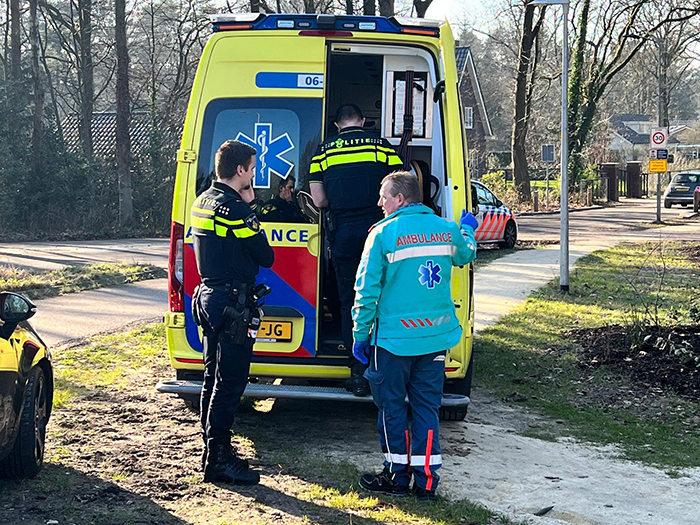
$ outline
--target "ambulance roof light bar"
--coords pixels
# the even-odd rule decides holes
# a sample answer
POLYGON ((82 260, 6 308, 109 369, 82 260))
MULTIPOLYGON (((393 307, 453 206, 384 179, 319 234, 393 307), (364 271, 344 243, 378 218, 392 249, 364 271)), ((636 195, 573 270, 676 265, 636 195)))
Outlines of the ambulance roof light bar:
POLYGON ((221 31, 243 29, 253 29, 257 30, 268 29, 300 29, 307 33, 311 31, 315 33, 322 33, 333 32, 337 33, 350 31, 367 31, 385 33, 405 33, 439 37, 439 28, 441 24, 439 21, 414 18, 400 17, 363 16, 323 14, 277 14, 247 13, 233 14, 227 13, 210 16, 214 31, 221 31))

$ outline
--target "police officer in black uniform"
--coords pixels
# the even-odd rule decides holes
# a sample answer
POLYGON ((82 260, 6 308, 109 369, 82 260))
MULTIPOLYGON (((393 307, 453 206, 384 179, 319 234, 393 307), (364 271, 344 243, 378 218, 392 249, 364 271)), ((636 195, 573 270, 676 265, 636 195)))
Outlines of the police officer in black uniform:
POLYGON ((252 182, 256 150, 241 142, 230 140, 221 145, 215 156, 216 181, 195 200, 191 213, 191 221, 197 267, 203 283, 196 290, 193 302, 195 319, 203 328, 204 382, 201 395, 201 422, 205 438, 204 481, 220 481, 237 484, 255 484, 259 482, 259 474, 249 469, 247 461, 239 458, 231 445, 231 429, 236 411, 247 383, 254 339, 250 329, 260 322, 256 293, 261 294, 260 284, 257 288, 254 282, 260 266, 271 267, 274 261, 274 253, 261 229, 257 218, 248 205, 255 197, 252 182))
POLYGON ((368 231, 372 225, 383 218, 382 210, 377 206, 377 197, 383 177, 402 167, 403 163, 387 140, 363 129, 365 120, 359 107, 353 104, 345 104, 337 110, 335 122, 340 134, 321 143, 312 159, 310 167, 310 189, 315 206, 321 208, 329 207, 329 225, 327 232, 331 247, 331 255, 337 279, 341 308, 340 312, 343 340, 349 355, 351 378, 347 384, 347 389, 356 395, 363 396, 369 394, 369 386, 363 374, 366 367, 353 358, 351 351, 353 345, 351 309, 354 301, 354 281, 368 231))

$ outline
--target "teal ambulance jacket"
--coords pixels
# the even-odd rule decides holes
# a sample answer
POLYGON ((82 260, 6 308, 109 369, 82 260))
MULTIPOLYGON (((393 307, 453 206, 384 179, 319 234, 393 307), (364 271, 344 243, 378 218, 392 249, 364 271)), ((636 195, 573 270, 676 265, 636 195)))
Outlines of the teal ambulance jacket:
POLYGON ((399 209, 379 222, 371 229, 365 244, 355 283, 355 302, 353 307, 354 341, 365 341, 371 338, 371 344, 379 346, 396 355, 422 355, 449 349, 459 342, 462 332, 451 296, 450 286, 452 266, 464 265, 476 259, 476 245, 473 229, 467 225, 461 229, 455 222, 439 217, 429 208, 421 204, 414 204, 399 209))

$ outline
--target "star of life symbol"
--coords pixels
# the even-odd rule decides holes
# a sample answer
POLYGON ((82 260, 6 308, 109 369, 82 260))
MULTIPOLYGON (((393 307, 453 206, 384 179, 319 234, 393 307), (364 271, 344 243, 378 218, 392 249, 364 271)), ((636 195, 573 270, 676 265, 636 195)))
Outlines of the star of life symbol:
POLYGON ((272 139, 272 123, 255 123, 254 139, 241 132, 236 136, 235 140, 245 143, 256 149, 257 157, 253 187, 258 188, 270 188, 270 172, 271 172, 286 180, 294 167, 293 163, 283 158, 284 154, 293 149, 294 145, 287 132, 272 139))
POLYGON ((428 289, 433 289, 435 285, 441 283, 441 278, 440 274, 441 268, 439 264, 435 264, 432 260, 428 260, 425 265, 421 265, 419 269, 419 275, 420 273, 419 281, 421 285, 427 285, 428 289))

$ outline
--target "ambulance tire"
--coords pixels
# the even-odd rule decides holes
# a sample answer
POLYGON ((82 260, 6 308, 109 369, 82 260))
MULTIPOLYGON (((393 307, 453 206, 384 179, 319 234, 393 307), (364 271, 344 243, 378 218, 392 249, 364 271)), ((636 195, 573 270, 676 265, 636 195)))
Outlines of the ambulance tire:
POLYGON ((500 248, 510 249, 514 248, 517 240, 517 229, 514 220, 509 220, 506 224, 504 231, 504 235, 503 240, 498 243, 500 248))
MULTIPOLYGON (((446 382, 443 389, 445 393, 458 394, 467 396, 471 396, 471 388, 473 373, 473 363, 474 351, 472 350, 468 367, 467 373, 464 378, 448 383, 446 382)), ((465 419, 468 410, 468 406, 450 407, 441 407, 439 410, 439 419, 445 421, 461 421, 465 419)))

